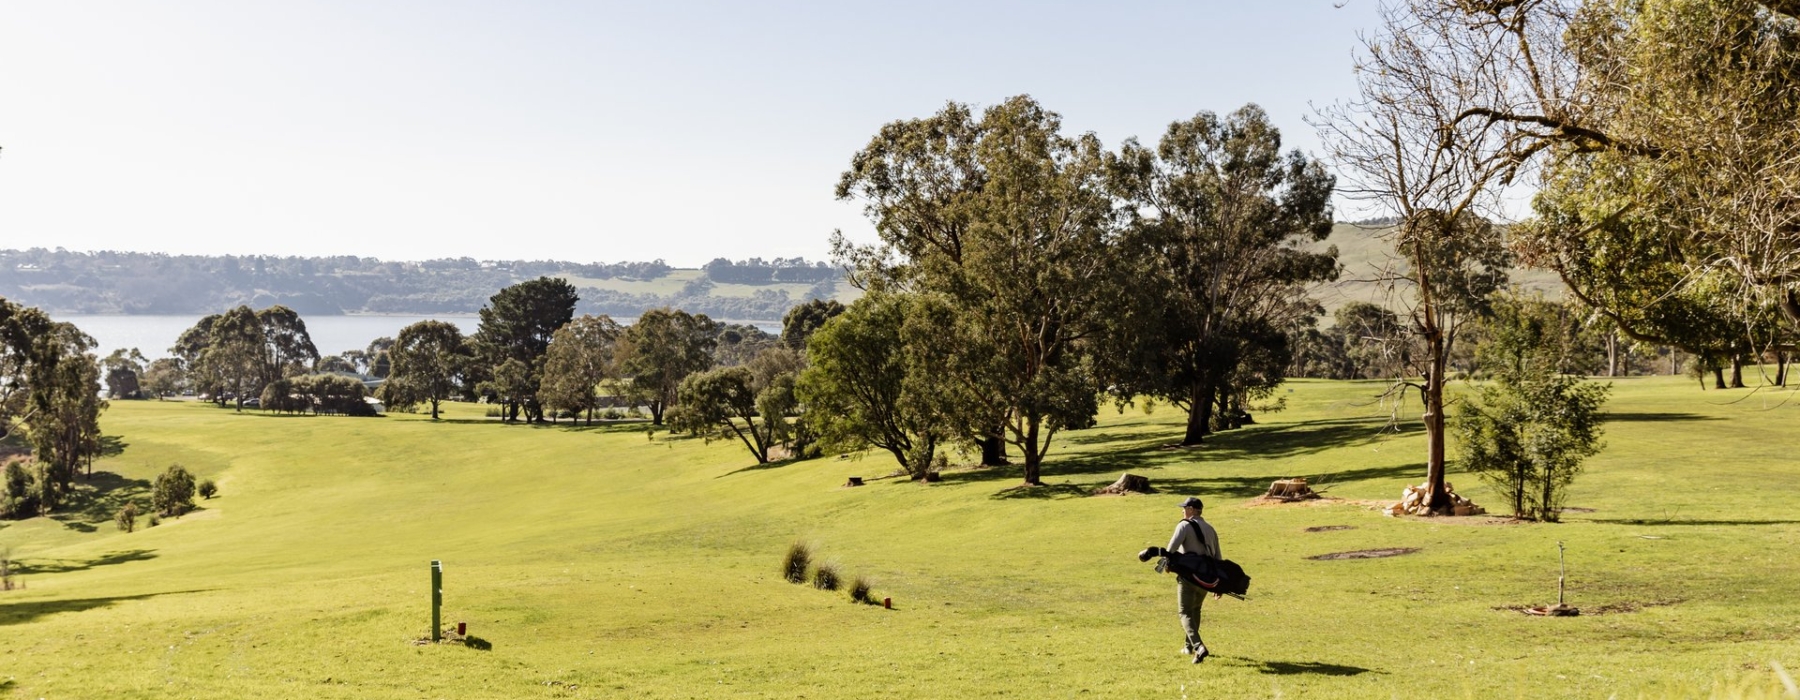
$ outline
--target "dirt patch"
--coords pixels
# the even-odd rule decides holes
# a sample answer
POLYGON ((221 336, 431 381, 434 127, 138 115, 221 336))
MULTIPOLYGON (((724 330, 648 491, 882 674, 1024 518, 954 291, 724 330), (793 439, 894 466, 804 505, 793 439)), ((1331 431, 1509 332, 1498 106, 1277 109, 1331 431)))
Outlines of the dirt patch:
POLYGON ((1265 495, 1248 500, 1245 505, 1249 507, 1283 506, 1294 507, 1312 507, 1347 503, 1342 499, 1324 497, 1299 501, 1293 501, 1269 498, 1265 495))
POLYGON ((1639 601, 1622 601, 1594 607, 1583 611, 1589 614, 1613 614, 1637 612, 1646 608, 1668 606, 1674 605, 1682 602, 1681 598, 1667 600, 1639 601))
POLYGON ((1389 548, 1351 551, 1325 554, 1306 557, 1311 560, 1337 560, 1382 558, 1398 556, 1419 552, 1420 548, 1389 548))
POLYGON ((1356 529, 1355 526, 1347 525, 1329 525, 1325 526, 1316 526, 1305 528, 1304 531, 1309 533, 1316 532, 1336 531, 1356 529))
MULTIPOLYGON (((1641 601, 1623 601, 1596 606, 1578 608, 1581 616, 1619 614, 1637 612, 1647 608, 1673 605, 1683 602, 1681 598, 1667 600, 1641 601)), ((1532 615, 1540 615, 1551 606, 1523 605, 1495 606, 1494 610, 1522 613, 1532 615)))

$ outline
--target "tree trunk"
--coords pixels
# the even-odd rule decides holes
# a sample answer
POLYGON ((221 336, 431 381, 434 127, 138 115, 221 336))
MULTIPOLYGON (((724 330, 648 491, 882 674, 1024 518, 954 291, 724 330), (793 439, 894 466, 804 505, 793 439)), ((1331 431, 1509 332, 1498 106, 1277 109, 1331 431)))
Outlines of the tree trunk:
POLYGON ((1727 388, 1725 381, 1722 367, 1715 366, 1712 371, 1715 381, 1715 388, 1722 390, 1727 388))
POLYGON ((439 400, 435 397, 430 399, 431 409, 431 419, 435 421, 439 419, 439 400))
POLYGON ((1428 507, 1432 513, 1451 513, 1452 504, 1446 488, 1445 433, 1444 399, 1443 394, 1448 358, 1448 349, 1441 331, 1434 328, 1427 333, 1427 349, 1430 367, 1424 379, 1423 399, 1425 404, 1425 412, 1422 416, 1427 434, 1428 450, 1427 477, 1428 507))
POLYGON ((979 441, 982 453, 981 466, 1003 466, 1011 464, 1006 455, 1005 442, 999 434, 992 434, 979 441))
POLYGON ((1730 388, 1745 388, 1742 377, 1742 358, 1734 355, 1731 359, 1731 373, 1730 388))
POLYGON ((1607 370, 1606 377, 1612 377, 1617 376, 1618 364, 1618 333, 1615 331, 1608 334, 1606 338, 1607 370))
POLYGON ((1202 444, 1204 437, 1208 434, 1210 426, 1211 400, 1210 389, 1202 383, 1193 387, 1190 399, 1189 414, 1185 433, 1181 445, 1190 446, 1202 444))
POLYGON ((650 401, 649 406, 652 416, 652 426, 663 426, 663 404, 659 401, 650 401))
POLYGON ((1039 440, 1039 428, 1041 419, 1035 416, 1027 416, 1027 426, 1024 444, 1020 447, 1024 453, 1025 462, 1024 467, 1024 481, 1026 485, 1037 486, 1042 485, 1041 478, 1041 467, 1044 450, 1040 449, 1039 440))
POLYGON ((1777 351, 1775 357, 1777 366, 1774 381, 1775 385, 1781 387, 1786 387, 1786 369, 1788 361, 1788 354, 1784 351, 1777 351))

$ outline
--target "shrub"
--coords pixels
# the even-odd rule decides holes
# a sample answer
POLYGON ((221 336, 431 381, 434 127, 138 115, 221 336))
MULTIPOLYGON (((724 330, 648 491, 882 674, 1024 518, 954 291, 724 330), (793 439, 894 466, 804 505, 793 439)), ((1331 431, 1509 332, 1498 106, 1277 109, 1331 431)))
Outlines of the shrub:
POLYGON ((160 523, 160 519, 156 513, 152 512, 149 517, 147 523, 147 527, 157 527, 160 523))
POLYGON ((179 464, 173 464, 155 480, 152 491, 152 503, 155 513, 166 516, 178 516, 194 508, 195 481, 193 476, 179 464))
POLYGON ((840 576, 834 563, 821 563, 815 570, 812 579, 814 587, 821 590, 832 591, 838 590, 840 586, 840 576))
POLYGON ((870 581, 863 576, 859 575, 853 578, 848 590, 851 600, 867 604, 873 604, 877 602, 872 596, 870 581))
POLYGON ((134 531, 139 512, 135 503, 127 503, 115 514, 115 521, 119 530, 129 533, 134 531))
POLYGON ((38 505, 33 470, 28 468, 28 460, 20 457, 12 457, 5 462, 0 480, 0 517, 11 518, 19 518, 30 517, 38 514, 38 505))
POLYGON ((198 494, 204 499, 210 499, 217 494, 217 488, 215 483, 210 478, 199 482, 197 489, 198 494))
POLYGON ((807 571, 811 564, 812 554, 810 546, 802 542, 797 541, 791 545, 784 559, 782 566, 783 577, 788 581, 797 584, 805 582, 807 577, 807 571))
POLYGON ((1581 469, 1581 461, 1599 451, 1603 417, 1601 410, 1609 388, 1565 375, 1507 376, 1483 388, 1480 403, 1466 403, 1454 424, 1463 446, 1463 466, 1482 477, 1507 501, 1515 517, 1548 521, 1557 521, 1567 489, 1581 469))

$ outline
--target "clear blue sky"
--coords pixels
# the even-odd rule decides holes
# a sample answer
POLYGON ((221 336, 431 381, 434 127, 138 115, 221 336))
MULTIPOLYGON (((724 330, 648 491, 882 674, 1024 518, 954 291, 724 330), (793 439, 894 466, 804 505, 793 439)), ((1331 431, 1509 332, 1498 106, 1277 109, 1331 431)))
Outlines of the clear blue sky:
POLYGON ((0 15, 0 246, 194 253, 605 261, 662 259, 692 267, 715 257, 826 257, 831 230, 874 238, 858 206, 833 200, 832 188, 850 158, 885 121, 929 115, 949 100, 985 105, 1025 92, 1061 114, 1068 132, 1094 131, 1111 148, 1130 135, 1152 143, 1171 120, 1258 102, 1273 116, 1289 145, 1318 153, 1317 137, 1302 120, 1312 108, 1350 96, 1357 35, 1376 26, 1374 0, 1299 0, 1151 2, 784 2, 132 1, 10 0, 0 15))

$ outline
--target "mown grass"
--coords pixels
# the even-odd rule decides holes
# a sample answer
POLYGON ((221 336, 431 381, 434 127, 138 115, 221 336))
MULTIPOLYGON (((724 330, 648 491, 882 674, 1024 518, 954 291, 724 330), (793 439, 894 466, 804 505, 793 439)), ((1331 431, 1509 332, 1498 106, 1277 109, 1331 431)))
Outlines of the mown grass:
MULTIPOLYGON (((1800 482, 1790 430, 1800 406, 1791 391, 1702 392, 1681 379, 1618 379, 1606 449, 1576 484, 1564 524, 1524 524, 1495 519, 1388 519, 1371 508, 1421 477, 1423 441, 1410 416, 1392 431, 1375 383, 1295 381, 1287 410, 1193 450, 1162 449, 1181 432, 1175 411, 1106 413, 1098 427, 1059 438, 1043 489, 1017 489, 1017 470, 952 470, 939 485, 907 483, 880 455, 757 466, 734 444, 645 435, 641 425, 505 427, 460 404, 437 424, 418 416, 354 419, 241 415, 189 403, 116 402, 102 420, 122 448, 96 465, 116 497, 176 461, 221 489, 199 512, 129 535, 112 528, 110 512, 6 523, 0 539, 25 566, 26 589, 0 593, 0 697, 110 698, 925 697, 1687 697, 1780 692, 1769 662, 1800 669, 1800 517, 1791 505, 1800 482), (1178 516, 1175 494, 1203 496, 1226 553, 1254 575, 1251 601, 1208 600, 1203 630, 1215 656, 1199 667, 1180 657, 1173 585, 1132 556, 1145 545, 1164 543, 1178 516), (895 602, 892 611, 782 580, 782 555, 799 540, 895 602), (445 622, 465 621, 479 645, 414 646, 428 631, 429 560, 445 561, 445 622), (1271 479, 1306 475, 1337 500, 1312 505, 1252 506, 1271 479), (1555 602, 1557 541, 1568 545, 1569 602, 1587 612, 1577 618, 1530 618, 1510 608, 1555 602), (1084 497, 1126 470, 1149 476, 1161 496, 1084 497), (1318 561, 1317 554, 1395 546, 1420 549, 1400 558, 1318 561), (861 489, 841 486, 852 474, 871 480, 861 489)), ((1455 474, 1457 489, 1493 507, 1489 490, 1455 474)))

